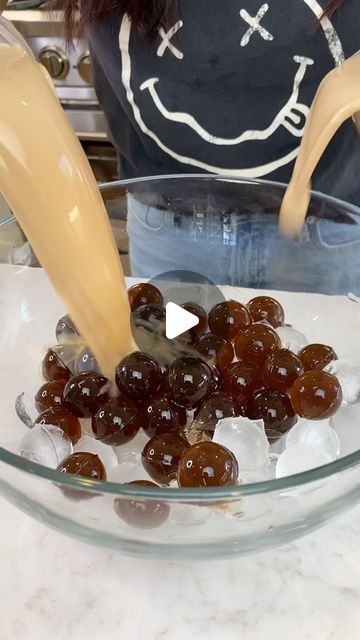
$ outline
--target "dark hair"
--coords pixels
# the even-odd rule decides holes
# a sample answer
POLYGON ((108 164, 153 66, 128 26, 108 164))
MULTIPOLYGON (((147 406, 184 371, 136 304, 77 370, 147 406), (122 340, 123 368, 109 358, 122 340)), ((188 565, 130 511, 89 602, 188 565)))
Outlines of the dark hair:
MULTIPOLYGON (((82 29, 88 25, 99 21, 105 17, 109 12, 116 12, 127 13, 133 25, 137 28, 142 28, 146 30, 148 34, 154 35, 160 26, 165 28, 171 25, 171 21, 177 14, 178 8, 176 0, 80 0, 80 26, 82 29)), ((78 7, 78 0, 59 0, 60 8, 64 9, 65 28, 67 36, 71 37, 73 30, 75 19, 75 14, 78 7)), ((338 8, 343 4, 345 0, 330 0, 323 14, 331 17, 338 8)))
POLYGON ((178 14, 178 5, 177 0, 78 0, 58 0, 57 5, 64 10, 64 18, 66 35, 69 39, 73 33, 76 11, 80 8, 80 29, 83 30, 86 26, 101 21, 109 12, 127 13, 133 25, 137 28, 144 28, 149 35, 154 35, 160 27, 166 28, 178 14))

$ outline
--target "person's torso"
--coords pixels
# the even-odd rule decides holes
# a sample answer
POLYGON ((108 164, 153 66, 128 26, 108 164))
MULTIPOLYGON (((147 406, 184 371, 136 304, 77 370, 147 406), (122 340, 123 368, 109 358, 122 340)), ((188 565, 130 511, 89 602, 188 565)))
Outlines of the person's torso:
MULTIPOLYGON (((289 180, 312 99, 321 80, 327 72, 360 49, 360 8, 357 0, 348 0, 332 19, 324 19, 320 25, 316 24, 326 3, 313 0, 269 0, 268 4, 261 1, 181 0, 178 18, 167 32, 163 30, 153 39, 133 28, 127 16, 110 15, 104 22, 90 29, 90 40, 94 61, 96 84, 100 99, 107 115, 112 136, 120 152, 123 177, 148 174, 208 172, 231 176, 289 180)), ((315 188, 360 202, 360 186, 354 184, 360 170, 360 144, 352 123, 348 122, 333 141, 316 174, 314 184, 315 188)))

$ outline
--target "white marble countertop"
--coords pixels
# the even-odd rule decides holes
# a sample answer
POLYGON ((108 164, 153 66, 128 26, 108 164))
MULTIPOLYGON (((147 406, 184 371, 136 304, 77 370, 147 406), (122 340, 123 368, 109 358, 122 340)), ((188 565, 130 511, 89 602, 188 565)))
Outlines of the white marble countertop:
POLYGON ((0 640, 182 640, 186 638, 197 640, 352 640, 359 637, 360 615, 360 506, 333 523, 293 544, 280 549, 235 560, 194 564, 186 563, 165 563, 128 558, 110 551, 85 545, 48 529, 27 517, 0 499, 0 640))

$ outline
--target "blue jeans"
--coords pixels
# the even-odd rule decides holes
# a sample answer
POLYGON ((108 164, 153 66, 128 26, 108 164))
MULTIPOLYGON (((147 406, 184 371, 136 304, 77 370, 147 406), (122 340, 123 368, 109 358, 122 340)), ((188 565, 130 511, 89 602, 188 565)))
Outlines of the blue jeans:
POLYGON ((130 262, 133 276, 147 279, 171 270, 188 270, 205 276, 217 284, 266 289, 316 292, 330 294, 346 294, 350 291, 360 295, 360 224, 342 224, 308 217, 300 239, 295 241, 284 238, 278 232, 277 219, 275 215, 257 213, 243 214, 236 212, 227 213, 225 223, 220 223, 218 219, 195 218, 191 216, 184 216, 145 205, 128 196, 128 221, 127 226, 130 243, 130 262))

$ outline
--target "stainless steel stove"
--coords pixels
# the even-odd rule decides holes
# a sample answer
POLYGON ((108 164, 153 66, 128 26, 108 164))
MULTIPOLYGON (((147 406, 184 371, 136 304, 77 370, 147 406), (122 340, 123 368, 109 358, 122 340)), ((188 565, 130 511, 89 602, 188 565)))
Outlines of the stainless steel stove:
POLYGON ((54 83, 55 88, 60 101, 70 122, 82 143, 99 181, 105 181, 115 178, 117 171, 115 151, 108 140, 104 115, 99 105, 93 85, 91 73, 90 57, 86 40, 82 38, 74 43, 74 48, 67 48, 63 36, 62 14, 55 11, 49 12, 42 0, 13 0, 4 13, 4 17, 11 21, 26 40, 35 56, 47 69, 54 83))

